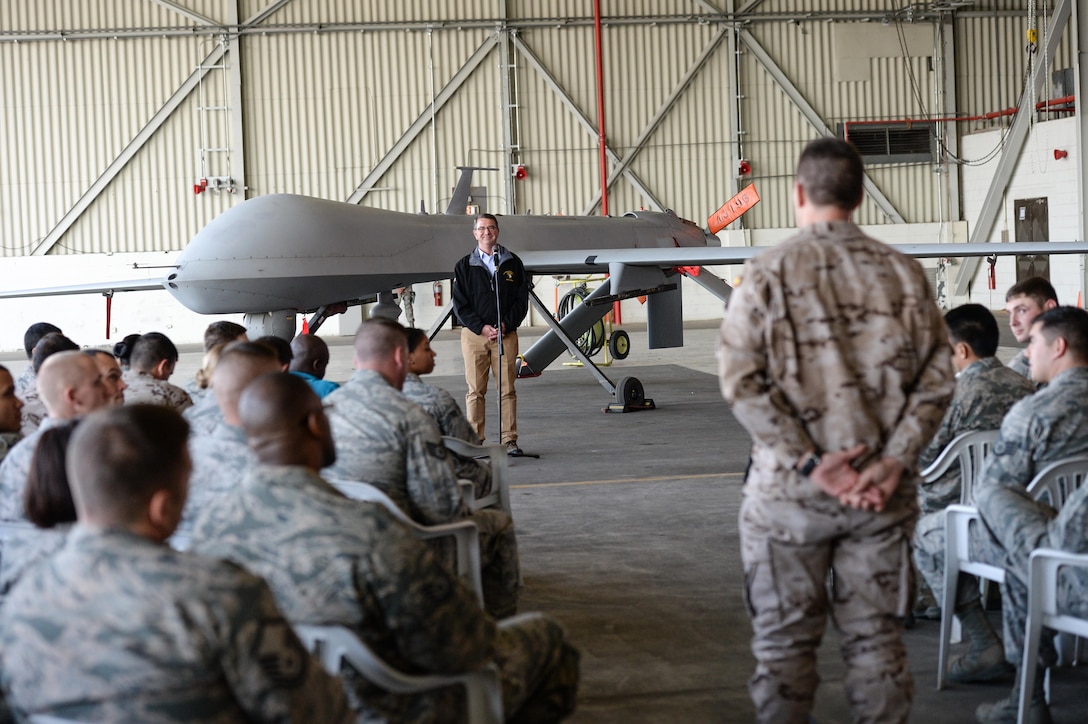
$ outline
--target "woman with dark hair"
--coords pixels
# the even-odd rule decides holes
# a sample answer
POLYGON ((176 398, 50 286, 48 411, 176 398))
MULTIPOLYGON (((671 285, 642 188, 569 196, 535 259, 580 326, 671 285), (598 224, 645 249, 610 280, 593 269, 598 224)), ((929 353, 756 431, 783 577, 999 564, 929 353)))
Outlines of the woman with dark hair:
MULTIPOLYGON (((410 327, 407 331, 409 352, 408 359, 408 373, 401 391, 409 399, 419 405, 436 420, 442 435, 457 438, 476 445, 480 444, 479 438, 454 398, 446 390, 421 381, 420 376, 434 371, 436 352, 431 348, 429 338, 423 330, 410 327)), ((453 453, 452 458, 457 478, 472 481, 477 499, 491 492, 492 483, 490 465, 481 461, 453 453)))
POLYGON ((51 555, 62 547, 72 526, 77 518, 66 471, 66 453, 70 439, 79 422, 78 418, 47 429, 39 438, 31 464, 24 493, 24 509, 27 519, 36 526, 14 535, 5 541, 0 559, 0 596, 6 596, 11 587, 30 566, 51 555))
POLYGON ((117 359, 123 370, 128 370, 130 367, 131 357, 136 341, 140 339, 141 334, 130 334, 114 345, 113 354, 117 359))

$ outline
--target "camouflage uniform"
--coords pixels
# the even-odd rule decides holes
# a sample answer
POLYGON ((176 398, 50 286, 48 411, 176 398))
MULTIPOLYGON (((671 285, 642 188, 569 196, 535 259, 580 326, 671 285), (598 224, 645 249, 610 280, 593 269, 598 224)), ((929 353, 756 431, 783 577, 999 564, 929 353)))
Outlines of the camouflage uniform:
MULTIPOLYGON (((928 468, 954 438, 966 432, 1000 429, 1005 415, 1016 402, 1035 391, 1034 384, 992 356, 969 364, 957 377, 956 390, 941 426, 919 458, 919 468, 928 468)), ((960 501, 961 481, 959 464, 955 462, 943 476, 933 483, 922 483, 919 489, 921 515, 916 526, 913 540, 915 563, 939 602, 944 589, 945 523, 944 508, 960 501)), ((971 599, 977 598, 977 586, 962 588, 965 594, 972 591, 971 599)))
POLYGON ((33 433, 41 426, 42 420, 46 418, 48 413, 35 384, 21 396, 24 405, 21 411, 22 423, 20 433, 25 437, 33 433))
MULTIPOLYGON (((301 467, 259 466, 250 472, 240 486, 202 513, 193 532, 192 547, 204 554, 228 558, 267 578, 288 618, 295 623, 338 624, 350 628, 384 660, 401 671, 449 673, 475 669, 494 659, 501 669, 505 709, 530 721, 556 719, 573 708, 578 675, 578 652, 564 642, 564 633, 556 622, 542 614, 519 616, 497 624, 479 609, 473 592, 436 560, 432 552, 380 505, 348 500, 311 470, 301 467)), ((397 696, 376 688, 349 668, 342 673, 370 717, 391 722, 455 721, 462 719, 455 692, 447 689, 435 695, 397 696)))
POLYGON ((72 528, 72 524, 62 524, 49 529, 31 528, 14 535, 3 541, 3 553, 0 559, 0 602, 5 598, 24 573, 37 563, 54 554, 63 547, 72 528))
POLYGON ((1030 380, 1030 362, 1027 356, 1026 349, 1021 349, 1009 362, 1007 366, 1012 370, 1030 380))
POLYGON ((143 538, 119 531, 98 532, 76 525, 61 552, 27 572, 12 591, 0 612, 0 649, 3 660, 3 682, 9 704, 20 718, 36 714, 91 721, 189 722, 279 721, 350 721, 351 714, 341 687, 305 650, 278 609, 266 583, 231 564, 177 552, 143 538))
POLYGON ((249 447, 244 431, 238 427, 220 421, 210 433, 190 435, 189 450, 193 466, 189 481, 189 493, 180 529, 184 531, 189 530, 203 509, 208 507, 222 495, 236 488, 249 469, 257 464, 256 456, 249 447))
POLYGON ((754 630, 753 649, 758 665, 748 686, 761 722, 805 722, 818 680, 815 655, 830 609, 839 632, 847 671, 845 683, 856 721, 907 721, 913 689, 898 617, 906 612, 910 591, 909 539, 917 510, 915 462, 938 426, 954 385, 946 330, 920 266, 845 222, 816 223, 745 264, 744 282, 733 294, 722 323, 719 350, 722 392, 754 439, 740 522, 747 597, 754 630), (880 514, 845 507, 797 473, 794 466, 808 449, 841 450, 864 442, 872 456, 894 457, 906 466, 899 489, 880 514), (834 589, 828 601, 828 571, 834 571, 834 589))
MULTIPOLYGON (((476 445, 480 445, 480 439, 453 397, 446 390, 423 382, 417 374, 408 373, 402 391, 405 397, 422 407, 437 423, 442 435, 456 438, 476 445)), ((491 492, 491 469, 486 463, 451 453, 451 459, 457 478, 472 481, 477 498, 484 496, 491 492)))
MULTIPOLYGON (((1026 486, 1046 464, 1070 457, 1088 455, 1088 409, 1083 405, 1088 396, 1088 368, 1081 367, 1064 371, 1054 377, 1046 387, 1014 406, 1006 417, 982 477, 976 503, 984 523, 972 540, 972 556, 1006 568, 1006 577, 1002 589, 1003 635, 1007 660, 1017 666, 1021 663, 1028 599, 1029 556, 1036 547, 1051 547, 1077 553, 1088 552, 1088 485, 1073 493, 1057 513, 1047 504, 1034 501, 1026 493, 1026 486)), ((1063 584, 1066 601, 1084 601, 1088 593, 1088 579, 1080 575, 1066 577, 1063 584)), ((962 576, 956 585, 959 596, 968 585, 962 576)), ((1044 650, 1050 647, 1049 637, 1044 637, 1044 650)))
POLYGON ((25 520, 23 495, 30 467, 39 437, 48 429, 60 423, 54 419, 46 417, 36 432, 20 440, 0 462, 0 520, 25 520))
POLYGON ((0 462, 5 458, 7 454, 22 438, 21 433, 17 432, 12 432, 8 433, 0 433, 0 462))
POLYGON ((329 478, 368 482, 381 489, 414 520, 426 526, 470 517, 480 530, 480 548, 485 599, 488 611, 500 619, 516 612, 519 570, 516 540, 512 518, 501 510, 480 510, 471 512, 462 497, 436 423, 425 411, 394 388, 376 371, 358 369, 349 381, 326 398, 333 406, 329 416, 337 453, 337 463, 326 471, 329 478))
POLYGON ((15 394, 21 399, 25 399, 25 395, 29 389, 36 389, 36 373, 31 362, 28 362, 24 370, 19 377, 15 379, 14 386, 15 394))
POLYGON ((190 425, 192 434, 211 434, 219 424, 225 424, 221 410, 214 395, 210 392, 194 401, 193 406, 186 408, 182 414, 190 425))
POLYGON ((180 412, 191 406, 193 402, 188 393, 183 389, 166 381, 157 379, 145 372, 128 369, 123 372, 123 379, 128 386, 124 393, 125 404, 153 404, 173 407, 180 412))

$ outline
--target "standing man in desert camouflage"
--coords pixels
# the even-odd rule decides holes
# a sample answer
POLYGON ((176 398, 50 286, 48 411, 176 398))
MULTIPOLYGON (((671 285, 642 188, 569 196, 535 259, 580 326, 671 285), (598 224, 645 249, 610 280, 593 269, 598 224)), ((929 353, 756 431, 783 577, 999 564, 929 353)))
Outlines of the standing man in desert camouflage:
POLYGON ((731 299, 722 324, 719 350, 721 387, 736 416, 753 437, 752 462, 739 517, 756 670, 748 685, 760 722, 806 722, 817 684, 816 653, 830 611, 838 628, 847 669, 845 684, 856 722, 907 722, 914 689, 898 619, 906 613, 911 588, 910 534, 917 512, 917 457, 939 425, 954 385, 945 327, 919 264, 863 234, 849 218, 862 199, 864 169, 856 150, 844 141, 823 137, 809 144, 800 157, 793 198, 799 234, 745 264, 744 282, 731 299), (827 590, 828 573, 833 571, 833 592, 827 590))

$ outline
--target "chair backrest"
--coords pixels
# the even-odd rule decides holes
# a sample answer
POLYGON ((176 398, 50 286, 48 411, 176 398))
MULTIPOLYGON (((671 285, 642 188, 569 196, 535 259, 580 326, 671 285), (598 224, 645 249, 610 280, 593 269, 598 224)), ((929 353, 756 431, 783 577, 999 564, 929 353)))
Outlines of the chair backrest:
POLYGON ((1042 468, 1030 482, 1027 489, 1032 498, 1045 501, 1053 508, 1060 509, 1070 495, 1082 485, 1088 472, 1088 456, 1077 456, 1053 462, 1042 468))
POLYGON ((498 724, 504 720, 500 680, 496 667, 492 664, 478 671, 449 675, 411 675, 400 672, 387 664, 350 630, 342 626, 296 625, 295 630, 307 649, 316 654, 328 672, 338 676, 344 661, 370 682, 387 691, 399 694, 417 694, 452 685, 463 685, 467 691, 468 714, 467 721, 471 724, 498 724))
POLYGON ((357 481, 337 480, 329 480, 330 484, 350 498, 380 504, 394 514, 401 522, 411 525, 417 525, 405 512, 398 507, 388 495, 374 485, 357 481))
POLYGON ((508 514, 512 515, 509 494, 509 484, 507 480, 508 460, 508 454, 502 446, 495 445, 483 446, 473 444, 451 436, 442 436, 444 446, 449 450, 463 457, 481 457, 486 455, 489 461, 492 484, 491 490, 489 494, 480 498, 467 497, 466 499, 474 510, 480 508, 497 505, 508 514))
POLYGON ((921 477, 928 482, 935 481, 947 472, 954 462, 958 462, 960 467, 961 483, 961 491, 960 500, 961 504, 973 504, 975 491, 985 460, 989 456, 992 444, 999 434, 999 430, 982 430, 963 433, 952 440, 933 463, 920 473, 921 477))

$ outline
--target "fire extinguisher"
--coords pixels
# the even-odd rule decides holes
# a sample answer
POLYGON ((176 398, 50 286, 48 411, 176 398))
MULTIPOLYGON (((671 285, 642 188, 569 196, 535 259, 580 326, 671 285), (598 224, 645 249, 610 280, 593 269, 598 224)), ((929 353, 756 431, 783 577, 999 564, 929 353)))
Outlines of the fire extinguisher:
POLYGON ((988 287, 991 291, 996 289, 996 265, 997 259, 996 255, 987 257, 988 267, 988 287))
POLYGON ((443 304, 443 289, 440 281, 434 281, 433 286, 434 305, 440 308, 443 304))

